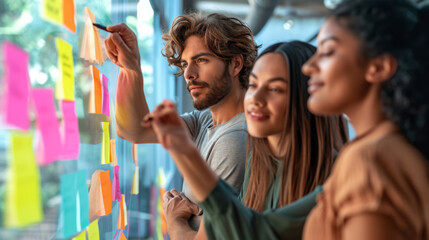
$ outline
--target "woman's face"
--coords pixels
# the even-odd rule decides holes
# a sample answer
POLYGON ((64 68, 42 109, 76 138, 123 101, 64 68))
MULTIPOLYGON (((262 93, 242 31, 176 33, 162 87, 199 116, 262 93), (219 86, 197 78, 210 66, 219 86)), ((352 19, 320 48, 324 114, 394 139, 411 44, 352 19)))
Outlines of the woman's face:
POLYGON ((287 63, 283 55, 279 53, 267 53, 259 58, 256 62, 249 77, 249 87, 245 95, 244 106, 248 130, 249 134, 254 137, 261 138, 276 135, 280 136, 284 126, 286 111, 289 105, 289 71, 287 67, 287 63))
POLYGON ((317 53, 309 60, 304 65, 302 69, 303 73, 311 78, 308 83, 309 100, 307 102, 309 110, 315 114, 331 114, 348 113, 350 109, 354 109, 360 105, 368 92, 369 84, 365 79, 365 75, 367 62, 361 53, 360 42, 354 34, 340 26, 331 16, 325 21, 320 30, 318 37, 318 46, 317 53))

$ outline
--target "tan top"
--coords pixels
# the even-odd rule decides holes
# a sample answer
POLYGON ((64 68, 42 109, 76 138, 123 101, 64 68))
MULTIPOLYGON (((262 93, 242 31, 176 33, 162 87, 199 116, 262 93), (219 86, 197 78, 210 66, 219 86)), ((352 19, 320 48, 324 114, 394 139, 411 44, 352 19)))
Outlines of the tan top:
POLYGON ((400 231, 409 239, 429 239, 429 164, 422 155, 399 134, 396 127, 391 123, 386 121, 377 127, 367 135, 353 141, 348 144, 340 154, 334 167, 332 174, 325 183, 323 192, 317 197, 317 205, 310 214, 305 226, 303 239, 307 240, 318 239, 342 239, 341 232, 346 221, 354 216, 364 213, 374 213, 389 217, 400 231))

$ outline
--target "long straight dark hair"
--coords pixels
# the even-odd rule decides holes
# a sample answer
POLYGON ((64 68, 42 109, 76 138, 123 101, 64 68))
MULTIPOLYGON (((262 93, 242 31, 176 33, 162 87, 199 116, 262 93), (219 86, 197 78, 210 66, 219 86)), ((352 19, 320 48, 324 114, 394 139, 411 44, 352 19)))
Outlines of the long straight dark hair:
MULTIPOLYGON (((279 145, 286 150, 286 154, 281 159, 283 163, 282 185, 278 207, 286 205, 300 198, 314 190, 316 186, 324 183, 328 176, 334 161, 334 141, 339 140, 343 145, 347 138, 345 124, 341 116, 316 116, 310 113, 307 107, 307 100, 309 96, 307 90, 309 78, 301 73, 301 66, 315 53, 316 48, 308 43, 297 41, 278 43, 270 46, 261 53, 258 58, 268 53, 281 53, 286 60, 290 75, 289 100, 289 107, 286 111, 285 121, 279 145), (336 134, 340 139, 334 139, 336 134)), ((244 198, 244 204, 249 207, 258 211, 264 211, 265 200, 271 179, 269 173, 276 174, 278 165, 273 158, 266 138, 256 138, 248 135, 248 145, 251 149, 250 176, 247 191, 244 198)))

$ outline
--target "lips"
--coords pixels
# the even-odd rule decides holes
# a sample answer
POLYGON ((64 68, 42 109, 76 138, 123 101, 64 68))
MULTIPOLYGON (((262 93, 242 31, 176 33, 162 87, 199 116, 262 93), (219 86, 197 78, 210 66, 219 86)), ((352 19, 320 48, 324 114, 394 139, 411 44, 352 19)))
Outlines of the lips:
POLYGON ((188 87, 188 91, 191 92, 199 90, 205 87, 203 86, 196 85, 192 85, 188 87))
POLYGON ((322 81, 318 80, 311 80, 313 79, 309 80, 308 85, 308 93, 311 94, 312 94, 322 87, 323 87, 324 83, 322 81))
POLYGON ((249 110, 247 113, 248 117, 252 120, 257 121, 261 121, 265 120, 269 118, 269 115, 266 114, 260 111, 254 110, 249 110))

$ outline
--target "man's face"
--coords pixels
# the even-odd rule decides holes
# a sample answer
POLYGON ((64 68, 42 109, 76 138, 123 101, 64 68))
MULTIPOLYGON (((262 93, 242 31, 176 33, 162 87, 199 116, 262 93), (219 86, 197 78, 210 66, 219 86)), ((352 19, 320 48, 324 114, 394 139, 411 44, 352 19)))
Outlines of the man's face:
POLYGON ((232 84, 232 79, 227 65, 221 60, 216 57, 208 48, 203 38, 196 36, 190 36, 185 43, 181 59, 181 65, 184 72, 184 76, 187 83, 187 88, 193 100, 193 104, 196 109, 201 110, 207 108, 216 104, 222 100, 227 95, 231 92, 232 84))

